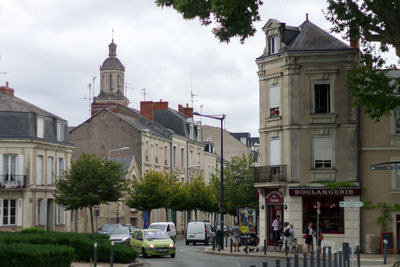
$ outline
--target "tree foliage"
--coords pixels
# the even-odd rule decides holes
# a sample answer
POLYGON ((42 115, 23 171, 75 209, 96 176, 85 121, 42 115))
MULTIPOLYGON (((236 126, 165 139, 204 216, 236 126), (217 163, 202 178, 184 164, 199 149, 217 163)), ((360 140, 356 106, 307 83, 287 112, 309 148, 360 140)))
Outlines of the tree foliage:
POLYGON ((92 228, 92 232, 94 232, 93 223, 93 216, 92 212, 93 208, 101 204, 118 201, 123 197, 126 187, 126 182, 124 178, 124 172, 122 164, 116 162, 98 158, 96 155, 82 154, 79 159, 71 163, 71 168, 64 172, 63 176, 56 181, 56 188, 55 199, 56 203, 63 205, 68 210, 74 210, 84 208, 89 208, 90 212, 92 228))
POLYGON ((364 108, 364 112, 368 113, 371 118, 378 120, 384 115, 386 116, 390 115, 393 109, 400 105, 400 99, 398 93, 400 86, 400 80, 389 72, 397 69, 395 65, 387 66, 387 62, 382 53, 387 52, 390 46, 395 47, 397 56, 400 57, 400 15, 400 1, 386 0, 328 0, 328 7, 326 17, 333 25, 332 31, 343 34, 345 38, 349 38, 353 40, 359 39, 361 43, 362 52, 360 65, 354 69, 350 77, 349 89, 355 97, 355 104, 364 108), (373 42, 378 42, 378 48, 373 42))
POLYGON ((185 208, 187 210, 195 210, 195 214, 197 218, 197 210, 205 212, 214 212, 218 211, 218 203, 213 190, 212 186, 207 184, 206 183, 202 175, 199 175, 192 178, 190 183, 186 183, 184 187, 185 187, 187 198, 186 197, 185 208))
POLYGON ((222 42, 229 42, 232 37, 239 37, 241 42, 244 42, 248 37, 253 36, 256 31, 253 25, 253 23, 260 20, 259 7, 263 4, 262 0, 242 0, 238 1, 226 0, 156 0, 157 5, 163 7, 171 7, 173 8, 183 15, 183 19, 191 19, 198 18, 202 25, 209 25, 214 22, 216 26, 211 30, 217 38, 222 42))
MULTIPOLYGON (((254 186, 254 173, 252 168, 254 161, 249 157, 243 154, 241 157, 236 156, 232 157, 231 161, 224 164, 224 207, 226 212, 232 215, 236 215, 237 208, 246 207, 256 207, 258 204, 258 199, 256 195, 256 190, 254 186)), ((220 176, 213 176, 212 182, 218 201, 220 201, 220 176)))

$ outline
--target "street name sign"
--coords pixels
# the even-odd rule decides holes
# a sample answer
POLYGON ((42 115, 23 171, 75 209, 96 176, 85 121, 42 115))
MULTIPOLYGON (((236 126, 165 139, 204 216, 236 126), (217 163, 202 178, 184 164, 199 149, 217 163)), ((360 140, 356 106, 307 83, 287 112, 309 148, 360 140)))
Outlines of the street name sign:
POLYGON ((340 207, 344 207, 344 208, 348 207, 359 208, 364 206, 364 202, 362 201, 340 201, 339 204, 340 207))

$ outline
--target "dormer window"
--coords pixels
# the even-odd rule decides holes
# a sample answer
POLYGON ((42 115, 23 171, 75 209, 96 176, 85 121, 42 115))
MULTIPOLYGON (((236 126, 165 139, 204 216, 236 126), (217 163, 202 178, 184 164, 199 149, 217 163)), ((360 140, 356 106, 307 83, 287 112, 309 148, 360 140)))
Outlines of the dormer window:
POLYGON ((270 36, 269 39, 269 46, 268 44, 269 50, 269 54, 273 54, 278 53, 279 46, 278 41, 278 36, 276 35, 272 36, 270 36))
POLYGON ((42 118, 37 118, 37 137, 40 138, 44 138, 44 119, 42 118))
POLYGON ((63 127, 63 123, 61 122, 57 122, 57 141, 63 141, 64 137, 63 127))

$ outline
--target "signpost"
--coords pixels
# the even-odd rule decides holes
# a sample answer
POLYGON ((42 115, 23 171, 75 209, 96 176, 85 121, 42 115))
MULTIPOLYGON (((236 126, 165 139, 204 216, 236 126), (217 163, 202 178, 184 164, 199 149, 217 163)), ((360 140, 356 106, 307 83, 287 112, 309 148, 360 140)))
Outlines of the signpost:
POLYGON ((339 204, 340 207, 345 208, 350 208, 351 218, 351 248, 352 254, 351 267, 355 266, 354 265, 354 223, 353 219, 354 217, 354 213, 353 209, 356 208, 360 208, 364 206, 364 202, 362 201, 340 201, 339 204))

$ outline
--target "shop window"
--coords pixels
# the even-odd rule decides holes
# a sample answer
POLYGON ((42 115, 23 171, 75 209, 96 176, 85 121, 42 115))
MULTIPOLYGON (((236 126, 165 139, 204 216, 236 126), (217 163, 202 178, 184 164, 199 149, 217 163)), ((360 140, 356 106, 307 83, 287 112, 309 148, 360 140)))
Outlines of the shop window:
POLYGON ((278 84, 274 84, 276 85, 271 85, 269 88, 269 117, 276 117, 280 115, 280 85, 278 84))
POLYGON ((342 234, 344 233, 344 209, 339 207, 339 202, 343 201, 343 197, 334 197, 330 196, 328 197, 303 197, 303 229, 311 222, 313 225, 314 230, 316 230, 317 214, 317 202, 320 202, 321 206, 320 208, 321 212, 319 216, 320 226, 323 232, 323 233, 342 234))
POLYGON ((331 101, 332 99, 331 95, 332 91, 330 87, 330 83, 331 82, 328 81, 324 82, 313 82, 312 88, 313 104, 313 112, 314 114, 318 114, 331 113, 332 111, 332 105, 331 101))
POLYGON ((332 136, 327 135, 329 136, 314 136, 313 139, 313 154, 314 162, 313 167, 314 169, 327 168, 332 168, 332 136))

